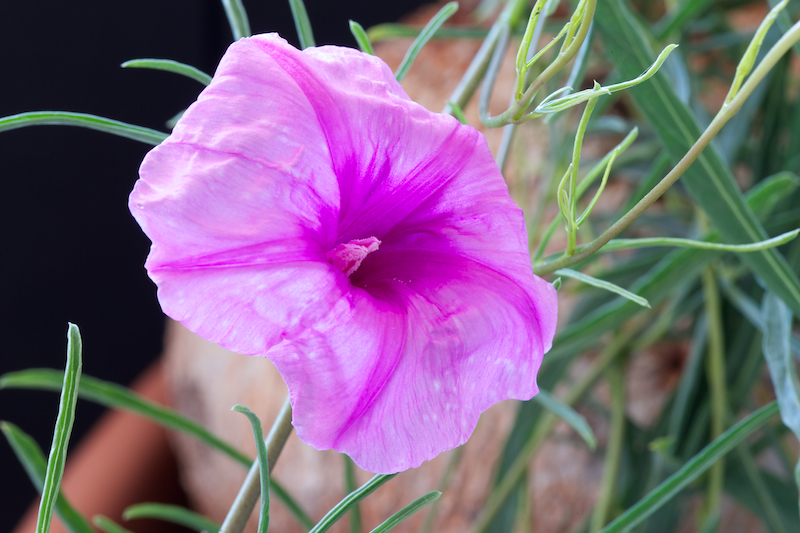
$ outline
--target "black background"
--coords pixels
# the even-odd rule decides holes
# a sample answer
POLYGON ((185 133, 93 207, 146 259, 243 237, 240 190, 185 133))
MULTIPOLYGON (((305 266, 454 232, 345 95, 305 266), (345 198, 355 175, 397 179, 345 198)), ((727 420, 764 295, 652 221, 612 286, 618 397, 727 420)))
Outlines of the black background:
MULTIPOLYGON (((35 367, 64 368, 67 321, 80 325, 84 346, 84 373, 126 385, 160 354, 164 320, 143 266, 149 243, 127 210, 127 196, 137 177, 138 165, 149 147, 137 142, 79 128, 46 126, 0 132, 0 206, 2 305, 0 313, 0 373, 35 367)), ((202 87, 199 83, 171 73, 118 67, 122 62, 134 58, 166 58, 188 63, 210 74, 232 38, 219 0, 144 0, 18 1, 0 0, 0 116, 39 110, 59 110, 91 113, 164 131, 164 122, 193 101, 202 87)), ((420 0, 380 3, 370 0, 305 0, 318 44, 355 45, 346 22, 350 17, 367 27, 380 22, 393 21, 425 1, 420 0)), ((16 423, 48 451, 58 404, 56 393, 1 390, 0 419, 16 423)), ((4 438, 0 442, 0 531, 10 531, 36 494, 4 438)), ((287 1, 245 1, 253 33, 277 31, 296 46, 296 36, 287 1)), ((102 411, 97 405, 80 401, 73 436, 73 447, 102 411)))

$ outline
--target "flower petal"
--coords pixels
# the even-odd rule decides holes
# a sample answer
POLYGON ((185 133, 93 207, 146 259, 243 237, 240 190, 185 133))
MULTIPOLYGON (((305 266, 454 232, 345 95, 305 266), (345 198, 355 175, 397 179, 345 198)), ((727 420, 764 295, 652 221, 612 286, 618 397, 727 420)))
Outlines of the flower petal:
POLYGON ((553 286, 532 275, 522 212, 512 201, 482 135, 448 116, 432 113, 409 100, 383 61, 350 49, 326 47, 297 50, 275 35, 238 40, 226 53, 211 83, 179 122, 171 136, 146 157, 130 201, 132 212, 154 244, 145 266, 158 286, 163 311, 199 335, 242 354, 269 356, 289 386, 298 436, 312 445, 347 452, 364 469, 385 473, 407 469, 467 440, 483 410, 505 398, 528 399, 537 392, 535 376, 555 332, 556 302, 553 286))

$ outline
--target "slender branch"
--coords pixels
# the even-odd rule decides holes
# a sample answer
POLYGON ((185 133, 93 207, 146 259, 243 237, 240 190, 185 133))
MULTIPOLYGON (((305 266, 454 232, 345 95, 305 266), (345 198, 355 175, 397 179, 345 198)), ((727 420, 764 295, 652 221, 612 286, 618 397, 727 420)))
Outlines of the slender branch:
MULTIPOLYGON (((260 496, 260 485, 259 464, 256 458, 243 484, 220 529, 220 533, 241 533, 245 526, 260 496)), ((285 443, 292 431, 292 409, 288 396, 280 411, 265 440, 269 470, 272 471, 285 443)))
POLYGON ((602 234, 579 252, 571 256, 565 256, 550 262, 534 265, 533 272, 538 275, 545 275, 581 262, 596 252, 604 245, 624 230, 677 181, 698 157, 720 130, 738 111, 755 88, 777 62, 795 42, 800 41, 800 22, 797 22, 772 48, 742 86, 741 90, 727 105, 723 107, 705 131, 681 160, 662 180, 629 211, 602 234))

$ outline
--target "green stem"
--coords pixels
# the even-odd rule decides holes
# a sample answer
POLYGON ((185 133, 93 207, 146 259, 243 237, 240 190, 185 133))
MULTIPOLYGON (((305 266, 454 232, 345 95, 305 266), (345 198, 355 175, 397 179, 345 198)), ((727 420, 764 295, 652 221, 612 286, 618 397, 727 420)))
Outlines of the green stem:
POLYGON ((596 0, 587 0, 582 22, 579 29, 568 46, 534 81, 523 94, 522 98, 500 115, 493 117, 487 115, 481 117, 482 123, 487 127, 493 128, 512 123, 521 123, 520 117, 530 104, 540 88, 565 66, 573 58, 580 48, 588 32, 595 12, 596 0))
POLYGON ((609 519, 613 497, 619 469, 624 441, 625 419, 625 392, 624 375, 622 365, 618 363, 611 366, 607 373, 609 386, 611 394, 611 417, 608 442, 604 464, 604 469, 598 499, 593 512, 589 532, 594 533, 599 532, 609 519))
POLYGON ((515 26, 527 2, 526 0, 510 0, 492 26, 486 38, 450 97, 442 112, 452 114, 452 107, 449 102, 453 102, 459 107, 464 109, 474 93, 486 72, 499 39, 502 29, 507 26, 511 27, 515 26))
MULTIPOLYGON (((711 399, 711 418, 710 437, 712 441, 717 438, 725 431, 725 420, 727 408, 726 374, 724 354, 724 328, 722 323, 720 297, 715 275, 711 267, 706 267, 703 273, 703 290, 705 298, 705 310, 708 326, 708 350, 706 362, 706 370, 711 399)), ((724 459, 720 459, 709 470, 708 488, 704 520, 719 515, 724 483, 724 459)))
MULTIPOLYGON (((345 493, 349 494, 353 492, 358 488, 355 477, 355 464, 349 456, 342 454, 344 466, 345 493)), ((361 516, 358 503, 355 503, 348 512, 349 516, 350 529, 351 533, 359 533, 361 530, 361 516)))
MULTIPOLYGON (((245 526, 260 496, 260 484, 259 461, 255 460, 246 478, 220 529, 220 533, 241 533, 245 526)), ((269 470, 272 471, 285 443, 292 431, 292 408, 288 396, 265 440, 269 470)))
POLYGON ((561 268, 565 268, 581 262, 596 252, 609 241, 624 230, 677 181, 707 146, 720 130, 738 111, 755 88, 777 62, 795 42, 800 41, 800 22, 797 22, 773 47, 766 55, 744 84, 738 94, 717 115, 705 131, 681 160, 662 180, 629 211, 608 229, 579 252, 571 256, 564 256, 551 262, 534 265, 533 272, 540 276, 551 273, 561 268))

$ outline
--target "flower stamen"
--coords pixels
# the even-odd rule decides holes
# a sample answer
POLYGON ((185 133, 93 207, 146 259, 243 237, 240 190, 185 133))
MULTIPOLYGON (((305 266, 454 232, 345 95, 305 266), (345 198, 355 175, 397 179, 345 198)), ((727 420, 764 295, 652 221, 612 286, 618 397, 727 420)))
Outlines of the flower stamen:
POLYGON ((355 239, 348 242, 339 244, 326 253, 327 260, 335 267, 348 276, 354 273, 360 266, 363 261, 370 253, 378 250, 381 241, 373 236, 365 239, 355 239))

